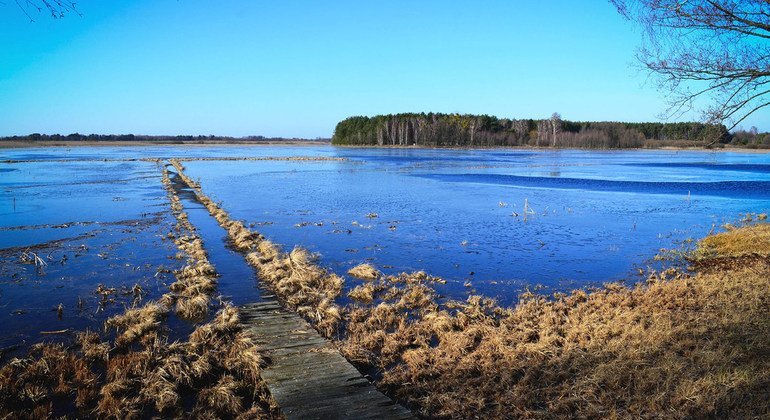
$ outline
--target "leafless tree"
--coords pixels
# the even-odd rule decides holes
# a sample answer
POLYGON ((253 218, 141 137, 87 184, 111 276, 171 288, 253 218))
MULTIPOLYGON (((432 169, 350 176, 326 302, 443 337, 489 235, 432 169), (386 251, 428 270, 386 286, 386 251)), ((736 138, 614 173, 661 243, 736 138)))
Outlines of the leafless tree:
POLYGON ((551 146, 556 148, 556 141, 557 133, 559 132, 561 124, 561 115, 555 111, 551 116, 550 121, 552 132, 552 137, 551 146))
POLYGON ((692 109, 701 109, 706 122, 725 124, 731 129, 757 110, 770 105, 770 0, 610 0, 624 17, 641 24, 643 41, 637 55, 642 66, 658 76, 659 88, 669 94, 669 116, 680 116, 692 109), (701 98, 709 105, 701 105, 701 98))
MULTIPOLYGON (((33 22, 36 14, 38 15, 42 13, 49 14, 54 18, 61 18, 68 14, 74 13, 79 15, 75 2, 64 0, 14 0, 17 7, 33 22)), ((0 1, 0 5, 5 5, 6 1, 0 1)))

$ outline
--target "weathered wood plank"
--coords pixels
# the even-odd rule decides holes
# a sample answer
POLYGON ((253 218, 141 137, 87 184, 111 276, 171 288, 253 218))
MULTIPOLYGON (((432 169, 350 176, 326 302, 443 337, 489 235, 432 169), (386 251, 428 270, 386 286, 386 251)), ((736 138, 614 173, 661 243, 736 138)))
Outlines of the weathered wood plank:
POLYGON ((266 301, 243 305, 241 309, 241 324, 253 335, 258 348, 270 358, 271 362, 262 372, 263 379, 286 417, 290 419, 352 418, 403 419, 413 418, 412 413, 381 393, 352 366, 339 352, 330 341, 324 338, 297 314, 283 308, 272 296, 268 297, 266 301))

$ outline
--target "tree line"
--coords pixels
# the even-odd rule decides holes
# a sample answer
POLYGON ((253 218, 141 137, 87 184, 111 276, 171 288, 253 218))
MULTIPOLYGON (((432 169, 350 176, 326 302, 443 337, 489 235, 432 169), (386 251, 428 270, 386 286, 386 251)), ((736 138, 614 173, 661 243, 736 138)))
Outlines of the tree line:
POLYGON ((547 119, 512 119, 483 115, 428 113, 402 113, 370 117, 362 116, 349 117, 337 124, 332 140, 333 144, 344 145, 408 146, 413 145, 435 147, 481 147, 520 146, 603 149, 634 148, 647 148, 671 146, 682 147, 718 147, 732 142, 733 136, 724 125, 692 122, 661 123, 657 122, 639 123, 615 122, 583 122, 563 120, 558 113, 547 119))
POLYGON ((168 136, 146 135, 122 134, 87 134, 73 133, 68 135, 54 134, 44 134, 34 133, 28 135, 0 137, 0 141, 30 142, 51 141, 113 142, 181 143, 212 142, 279 142, 302 141, 328 141, 329 139, 318 138, 314 139, 292 138, 257 136, 235 137, 210 135, 206 136, 202 135, 184 135, 168 136))

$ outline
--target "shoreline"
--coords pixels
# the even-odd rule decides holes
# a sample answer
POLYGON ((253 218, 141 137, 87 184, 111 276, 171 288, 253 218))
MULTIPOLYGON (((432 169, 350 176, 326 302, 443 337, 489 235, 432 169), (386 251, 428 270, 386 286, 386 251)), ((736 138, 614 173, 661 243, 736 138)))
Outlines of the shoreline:
POLYGON ((223 146, 223 147, 246 146, 300 146, 323 145, 330 145, 330 143, 325 141, 302 140, 268 141, 251 141, 247 140, 239 141, 215 141, 205 140, 183 141, 97 141, 64 141, 0 141, 0 149, 43 148, 101 147, 115 146, 120 147, 154 146, 169 147, 175 146, 196 147, 223 146))
POLYGON ((524 151, 582 151, 605 152, 639 151, 700 152, 768 154, 770 149, 729 147, 712 148, 684 147, 636 148, 600 149, 586 148, 560 148, 525 146, 468 147, 458 146, 441 147, 409 145, 385 145, 381 146, 369 145, 336 145, 326 141, 301 140, 271 141, 210 141, 204 140, 184 141, 70 141, 0 141, 0 149, 70 148, 85 147, 210 147, 245 147, 292 146, 324 146, 355 149, 403 149, 426 150, 501 150, 524 151))

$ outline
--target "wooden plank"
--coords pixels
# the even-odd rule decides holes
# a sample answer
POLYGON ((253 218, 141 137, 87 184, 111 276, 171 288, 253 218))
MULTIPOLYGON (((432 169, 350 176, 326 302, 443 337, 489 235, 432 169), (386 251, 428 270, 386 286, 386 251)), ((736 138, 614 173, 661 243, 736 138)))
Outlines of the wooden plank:
POLYGON ((414 418, 411 412, 381 393, 354 367, 343 357, 330 341, 324 338, 296 313, 282 308, 273 296, 267 297, 263 295, 267 300, 257 303, 246 304, 241 307, 241 325, 253 335, 259 350, 270 357, 271 363, 262 370, 262 378, 287 419, 326 419, 330 418, 383 419, 407 419, 414 418))

